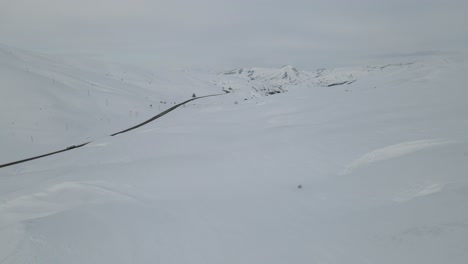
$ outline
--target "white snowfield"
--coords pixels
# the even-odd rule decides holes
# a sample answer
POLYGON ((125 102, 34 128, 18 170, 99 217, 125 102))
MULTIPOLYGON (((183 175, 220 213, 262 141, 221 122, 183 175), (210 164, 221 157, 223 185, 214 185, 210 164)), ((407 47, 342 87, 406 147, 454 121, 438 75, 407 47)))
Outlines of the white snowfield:
POLYGON ((348 174, 357 169, 368 165, 374 162, 386 160, 393 159, 399 156, 408 155, 408 154, 429 148, 443 145, 451 143, 457 143, 451 141, 441 139, 443 140, 422 140, 418 141, 404 142, 399 144, 393 145, 378 149, 366 154, 360 158, 348 165, 342 174, 348 174))
POLYGON ((0 169, 0 263, 270 263, 386 264, 403 263, 440 263, 463 264, 468 262, 468 64, 463 58, 435 57, 344 69, 303 72, 288 66, 278 69, 254 69, 251 78, 236 70, 231 74, 184 71, 155 72, 97 64, 70 66, 67 62, 1 45, 0 53, 0 164, 60 149, 92 139, 89 145, 60 154, 0 169), (136 124, 192 96, 219 93, 230 88, 231 94, 197 100, 141 128, 113 137, 108 135, 136 124), (284 91, 275 95, 264 93, 270 89, 277 89, 279 84, 284 91))

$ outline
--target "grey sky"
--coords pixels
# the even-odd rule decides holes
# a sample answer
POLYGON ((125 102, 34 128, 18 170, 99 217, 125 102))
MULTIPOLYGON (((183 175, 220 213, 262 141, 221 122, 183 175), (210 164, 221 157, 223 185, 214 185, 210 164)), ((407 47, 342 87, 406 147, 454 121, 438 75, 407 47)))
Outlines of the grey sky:
POLYGON ((468 45, 468 20, 465 13, 468 9, 468 1, 464 0, 318 0, 236 0, 200 0, 196 1, 172 0, 0 0, 0 43, 44 52, 80 52, 98 54, 103 58, 157 66, 226 68, 246 66, 280 66, 284 64, 292 64, 304 68, 311 68, 344 64, 375 56, 394 54, 422 53, 430 51, 454 51, 466 49, 468 45))

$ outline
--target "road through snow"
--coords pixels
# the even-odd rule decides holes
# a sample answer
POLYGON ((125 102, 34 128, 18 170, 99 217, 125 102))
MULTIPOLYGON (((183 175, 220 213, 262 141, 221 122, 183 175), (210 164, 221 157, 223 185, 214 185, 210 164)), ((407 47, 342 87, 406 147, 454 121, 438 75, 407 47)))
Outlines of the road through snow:
MULTIPOLYGON (((181 106, 193 101, 196 100, 209 97, 224 95, 230 93, 230 92, 226 90, 224 94, 216 94, 203 96, 195 97, 173 106, 155 116, 150 119, 143 122, 139 124, 119 132, 114 133, 109 136, 114 136, 125 133, 145 125, 165 115, 181 106)), ((54 155, 79 148, 87 145, 94 141, 90 141, 76 145, 72 145, 64 149, 29 158, 8 163, 4 164, 0 164, 0 168, 7 167, 26 162, 54 155)))

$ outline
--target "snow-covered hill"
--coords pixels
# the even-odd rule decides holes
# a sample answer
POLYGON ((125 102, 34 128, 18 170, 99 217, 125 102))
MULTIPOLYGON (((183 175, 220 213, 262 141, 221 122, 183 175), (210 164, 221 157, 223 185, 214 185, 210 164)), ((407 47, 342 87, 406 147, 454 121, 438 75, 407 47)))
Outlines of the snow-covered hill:
POLYGON ((411 72, 413 68, 426 67, 422 64, 416 64, 412 62, 407 63, 387 64, 380 66, 374 66, 356 67, 332 69, 319 69, 311 72, 299 70, 293 66, 287 65, 280 68, 252 68, 246 69, 242 68, 220 73, 218 76, 216 84, 221 85, 224 89, 228 89, 236 91, 250 92, 250 97, 273 95, 286 92, 298 86, 307 87, 329 87, 345 85, 350 85, 374 72, 379 72, 380 75, 402 70, 411 72))
POLYGON ((198 79, 187 73, 174 71, 154 72, 133 67, 93 63, 92 67, 74 66, 62 60, 5 46, 0 46, 0 116, 2 121, 0 125, 0 145, 9 151, 0 152, 0 163, 18 159, 65 147, 73 143, 79 143, 104 136, 147 119, 173 104, 191 97, 193 93, 202 94, 219 93, 221 89, 213 86, 207 81, 198 79))
POLYGON ((157 72, 95 64, 77 66, 29 52, 3 47, 0 53, 1 99, 0 156, 5 162, 76 142, 87 136, 95 140, 85 147, 31 162, 0 169, 0 263, 383 263, 466 263, 468 228, 468 152, 467 61, 461 58, 436 58, 406 61, 400 63, 303 72, 292 68, 236 70, 227 74, 192 72, 157 72), (172 102, 190 98, 194 94, 217 93, 230 89, 233 93, 196 101, 136 130, 114 137, 105 136, 167 109, 172 102), (263 96, 277 85, 286 91, 272 96, 263 96))

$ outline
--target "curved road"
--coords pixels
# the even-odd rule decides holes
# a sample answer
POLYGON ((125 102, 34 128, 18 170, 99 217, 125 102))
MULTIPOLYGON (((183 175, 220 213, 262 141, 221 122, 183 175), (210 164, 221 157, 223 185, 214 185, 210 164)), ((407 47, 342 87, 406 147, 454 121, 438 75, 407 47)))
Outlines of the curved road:
MULTIPOLYGON (((192 98, 183 102, 173 106, 153 117, 139 124, 124 130, 112 134, 109 136, 114 136, 125 133, 145 125, 165 115, 181 106, 186 104, 192 101, 208 97, 219 96, 224 95, 231 92, 224 90, 222 90, 226 93, 222 94, 215 94, 197 97, 192 98)), ((38 159, 57 154, 75 149, 76 149, 84 146, 94 141, 91 141, 76 145, 70 146, 64 149, 37 156, 29 158, 8 163, 4 164, 0 164, 0 168, 2 168, 38 159)))

